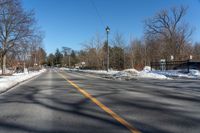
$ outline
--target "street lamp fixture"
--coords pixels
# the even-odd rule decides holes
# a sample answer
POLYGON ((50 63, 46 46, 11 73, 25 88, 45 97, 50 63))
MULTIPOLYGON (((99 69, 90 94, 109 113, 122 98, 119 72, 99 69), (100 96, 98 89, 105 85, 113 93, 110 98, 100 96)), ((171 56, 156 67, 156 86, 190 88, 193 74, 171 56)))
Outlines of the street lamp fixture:
POLYGON ((106 29, 107 35, 110 31, 110 29, 107 25, 106 29))
POLYGON ((109 69, 109 48, 108 37, 110 30, 111 29, 107 26, 105 30, 106 30, 107 38, 107 73, 109 69))

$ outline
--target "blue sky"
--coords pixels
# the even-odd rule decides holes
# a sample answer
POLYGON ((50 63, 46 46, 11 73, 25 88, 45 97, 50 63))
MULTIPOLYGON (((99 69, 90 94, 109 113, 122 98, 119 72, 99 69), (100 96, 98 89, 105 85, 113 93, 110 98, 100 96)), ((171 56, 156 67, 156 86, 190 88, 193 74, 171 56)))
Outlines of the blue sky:
POLYGON ((184 5, 189 6, 189 8, 185 21, 189 23, 195 30, 193 34, 192 39, 195 43, 196 41, 200 42, 200 0, 22 0, 23 6, 26 9, 35 9, 36 17, 38 24, 45 33, 44 45, 47 53, 54 52, 57 48, 61 48, 62 46, 66 46, 71 48, 77 50, 81 49, 81 44, 84 42, 89 40, 98 33, 102 38, 105 38, 105 26, 109 25, 111 29, 110 35, 113 36, 117 32, 122 33, 128 42, 132 38, 142 38, 144 29, 144 21, 145 19, 154 15, 160 10, 164 8, 167 9, 174 6, 184 5), (94 7, 92 1, 94 2, 101 17, 102 21, 98 16, 94 7))

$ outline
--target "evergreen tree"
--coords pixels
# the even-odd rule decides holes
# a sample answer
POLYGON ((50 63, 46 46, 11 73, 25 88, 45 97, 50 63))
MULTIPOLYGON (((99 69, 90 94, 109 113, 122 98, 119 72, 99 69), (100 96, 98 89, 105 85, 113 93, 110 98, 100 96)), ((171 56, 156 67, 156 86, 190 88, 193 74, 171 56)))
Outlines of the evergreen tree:
POLYGON ((74 50, 72 50, 71 53, 70 57, 71 55, 71 65, 74 66, 76 65, 74 64, 78 63, 78 60, 76 54, 74 50))
POLYGON ((54 54, 50 53, 52 54, 49 54, 48 58, 47 56, 47 65, 50 66, 54 66, 55 64, 55 58, 54 54))
POLYGON ((55 64, 57 65, 61 65, 62 64, 62 60, 63 56, 61 52, 60 53, 59 49, 56 49, 55 56, 55 64))

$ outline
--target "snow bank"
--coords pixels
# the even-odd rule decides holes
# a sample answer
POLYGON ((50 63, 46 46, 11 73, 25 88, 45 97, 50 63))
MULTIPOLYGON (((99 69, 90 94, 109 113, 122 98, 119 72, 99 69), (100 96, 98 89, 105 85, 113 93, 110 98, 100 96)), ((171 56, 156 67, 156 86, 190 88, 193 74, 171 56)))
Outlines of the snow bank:
POLYGON ((136 71, 138 70, 131 68, 133 69, 126 69, 122 71, 127 72, 131 74, 136 74, 134 75, 139 74, 139 71, 136 71))
POLYGON ((134 68, 130 69, 126 69, 122 71, 109 70, 108 72, 104 70, 89 70, 73 69, 65 68, 61 68, 59 69, 63 70, 78 71, 92 73, 97 74, 101 74, 106 75, 104 76, 108 78, 121 79, 119 80, 124 79, 140 78, 144 78, 159 79, 170 79, 165 76, 165 75, 157 73, 153 73, 152 74, 151 69, 149 66, 145 66, 143 71, 138 71, 135 69, 134 68))
POLYGON ((188 75, 191 76, 200 78, 200 71, 199 70, 195 70, 194 69, 190 70, 190 71, 188 75))
POLYGON ((180 70, 168 70, 164 71, 154 70, 153 73, 161 74, 166 76, 169 77, 185 78, 196 79, 200 79, 200 71, 198 70, 190 69, 189 73, 184 72, 186 71, 180 70))
POLYGON ((110 70, 108 72, 105 70, 78 70, 80 71, 92 73, 101 74, 114 74, 118 72, 120 71, 110 70))
MULTIPOLYGON (((8 74, 12 74, 14 72, 12 70, 6 69, 6 73, 8 74)), ((2 74, 2 69, 0 69, 0 74, 2 74)))
POLYGON ((149 66, 145 66, 143 69, 143 71, 148 72, 152 71, 151 70, 151 67, 149 66))
POLYGON ((85 72, 99 74, 106 74, 110 75, 118 73, 120 71, 110 70, 108 72, 105 70, 88 70, 76 69, 64 68, 60 68, 60 70, 72 71, 76 71, 85 72))
POLYGON ((152 69, 152 72, 150 66, 145 66, 143 70, 141 71, 136 71, 138 70, 131 68, 133 69, 126 69, 122 71, 109 70, 108 72, 104 70, 85 70, 77 69, 61 68, 61 70, 79 71, 84 72, 92 73, 97 74, 101 74, 106 75, 105 77, 117 79, 124 79, 139 78, 143 78, 160 79, 171 79, 173 77, 187 78, 191 78, 200 79, 200 71, 196 70, 190 69, 190 73, 187 73, 182 70, 174 70, 160 71, 152 69))
POLYGON ((0 93, 4 92, 17 84, 31 78, 40 74, 46 71, 45 69, 41 70, 37 72, 23 73, 18 73, 14 74, 11 76, 0 76, 0 93))
POLYGON ((190 69, 190 72, 189 73, 185 72, 188 70, 165 70, 167 71, 154 70, 154 68, 151 72, 151 67, 147 66, 145 66, 141 74, 144 74, 146 78, 147 77, 150 77, 148 76, 152 77, 152 76, 156 78, 163 79, 161 78, 165 79, 165 77, 172 78, 170 77, 186 78, 191 78, 200 79, 200 71, 198 70, 190 69), (147 76, 146 74, 147 72, 147 76))
POLYGON ((117 73, 112 74, 112 76, 111 77, 115 79, 121 79, 119 80, 123 79, 127 79, 125 80, 133 78, 139 74, 139 72, 135 69, 125 69, 125 70, 117 72, 117 73))
POLYGON ((154 73, 151 72, 151 68, 147 66, 148 67, 145 67, 143 71, 138 71, 135 69, 128 69, 124 70, 112 75, 114 77, 112 78, 119 79, 125 79, 140 78, 144 78, 159 79, 170 79, 165 76, 165 75, 154 73))
POLYGON ((69 68, 61 67, 60 70, 72 70, 69 68))
POLYGON ((170 79, 168 78, 164 75, 150 72, 142 71, 141 71, 138 76, 140 78, 145 78, 158 79, 170 79))
POLYGON ((155 73, 151 71, 151 67, 149 66, 145 66, 142 71, 141 70, 138 76, 140 78, 144 78, 159 79, 170 79, 164 75, 159 73, 155 73))

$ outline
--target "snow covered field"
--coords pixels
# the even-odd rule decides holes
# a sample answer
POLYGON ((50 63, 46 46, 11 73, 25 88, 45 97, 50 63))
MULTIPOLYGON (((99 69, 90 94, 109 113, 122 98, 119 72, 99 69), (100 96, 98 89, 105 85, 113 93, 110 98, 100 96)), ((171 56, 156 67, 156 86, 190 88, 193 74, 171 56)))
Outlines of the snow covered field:
POLYGON ((40 74, 46 71, 45 69, 41 70, 37 72, 23 73, 18 73, 14 74, 11 76, 0 76, 0 93, 4 92, 5 91, 19 83, 31 78, 40 74))

